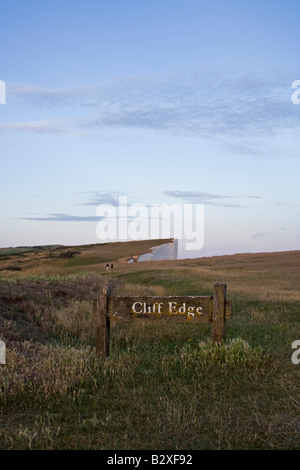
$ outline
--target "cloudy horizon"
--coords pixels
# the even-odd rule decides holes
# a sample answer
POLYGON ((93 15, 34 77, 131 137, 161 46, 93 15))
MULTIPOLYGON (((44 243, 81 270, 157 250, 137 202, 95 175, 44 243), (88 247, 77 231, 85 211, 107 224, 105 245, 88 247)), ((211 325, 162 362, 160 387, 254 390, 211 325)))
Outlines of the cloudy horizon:
POLYGON ((299 250, 300 229, 299 225, 300 201, 298 186, 300 135, 299 131, 300 105, 292 101, 293 83, 300 78, 296 48, 300 5, 295 0, 267 2, 229 0, 225 2, 188 0, 184 4, 178 0, 146 3, 134 0, 125 6, 120 0, 108 3, 94 0, 72 4, 55 0, 49 6, 33 0, 25 6, 20 0, 13 0, 2 7, 6 20, 0 31, 1 68, 0 79, 6 83, 6 104, 0 104, 0 143, 3 174, 0 247, 34 245, 96 243, 97 207, 102 204, 118 205, 119 196, 126 195, 131 204, 196 203, 205 205, 204 248, 192 256, 201 256, 242 252, 299 250))

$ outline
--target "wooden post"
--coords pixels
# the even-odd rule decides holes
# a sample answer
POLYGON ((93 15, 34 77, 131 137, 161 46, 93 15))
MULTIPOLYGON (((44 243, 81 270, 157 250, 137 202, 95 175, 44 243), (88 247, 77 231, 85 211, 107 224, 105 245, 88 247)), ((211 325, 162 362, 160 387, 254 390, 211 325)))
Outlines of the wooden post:
POLYGON ((232 308, 231 303, 226 297, 226 291, 227 289, 225 284, 218 283, 214 285, 213 296, 166 296, 162 297, 152 296, 142 296, 118 297, 110 296, 110 286, 100 288, 96 298, 93 303, 93 316, 96 326, 96 352, 99 357, 108 357, 110 346, 110 316, 114 319, 123 319, 127 320, 138 319, 155 319, 163 321, 168 320, 191 322, 212 322, 212 343, 219 344, 225 340, 225 320, 232 318, 232 308))
POLYGON ((97 297, 96 312, 96 353, 100 356, 109 356, 109 350, 110 328, 110 322, 108 314, 108 306, 109 288, 102 286, 99 293, 97 297))
POLYGON ((212 340, 215 344, 223 342, 225 339, 225 315, 226 293, 226 284, 215 284, 213 294, 213 307, 212 330, 212 340))

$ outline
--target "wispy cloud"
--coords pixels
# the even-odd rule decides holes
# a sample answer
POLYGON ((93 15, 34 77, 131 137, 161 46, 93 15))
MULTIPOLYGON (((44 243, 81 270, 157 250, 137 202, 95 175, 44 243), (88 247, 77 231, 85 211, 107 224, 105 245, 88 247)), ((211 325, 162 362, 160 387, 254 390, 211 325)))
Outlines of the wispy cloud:
POLYGON ((237 199, 237 196, 229 195, 221 195, 203 192, 197 191, 168 190, 163 192, 164 195, 169 196, 173 198, 178 198, 186 202, 191 203, 200 203, 208 205, 212 205, 222 207, 238 208, 249 207, 241 204, 235 203, 218 202, 218 200, 227 199, 237 199))
POLYGON ((100 218, 102 217, 92 216, 80 216, 68 214, 60 213, 50 213, 52 214, 40 215, 42 216, 22 217, 19 219, 23 220, 38 221, 65 222, 97 222, 102 219, 100 218))
POLYGON ((214 199, 232 198, 233 196, 218 195, 204 192, 197 191, 193 191, 171 190, 167 190, 162 193, 164 194, 173 197, 183 199, 190 202, 206 202, 211 200, 214 199))
POLYGON ((5 131, 23 131, 32 133, 43 134, 64 134, 68 132, 68 130, 62 122, 44 121, 30 121, 28 122, 12 122, 0 123, 0 130, 5 131))
POLYGON ((114 191, 100 192, 102 191, 92 191, 88 192, 84 192, 80 194, 86 195, 88 200, 84 202, 78 204, 78 205, 89 206, 98 206, 102 204, 109 204, 115 206, 119 205, 119 198, 120 194, 114 191))
MULTIPOLYGON (((105 81, 96 86, 79 89, 44 89, 35 87, 18 85, 8 85, 8 93, 11 93, 15 102, 24 103, 45 108, 64 107, 68 114, 76 107, 76 128, 88 130, 100 128, 138 128, 195 134, 204 138, 219 139, 223 144, 240 151, 255 151, 255 139, 262 135, 271 135, 279 130, 299 128, 299 113, 297 107, 291 104, 291 89, 292 77, 287 73, 275 71, 274 73, 241 75, 216 73, 180 74, 172 76, 159 76, 105 81)), ((42 124, 38 130, 38 123, 28 123, 27 130, 47 131, 48 126, 42 124)), ((26 125, 24 124, 17 129, 24 130, 26 125)), ((1 128, 9 129, 9 125, 1 128)))
POLYGON ((255 195, 246 195, 243 197, 247 198, 252 199, 263 199, 263 196, 255 195))
POLYGON ((271 232, 259 232, 254 234, 250 237, 253 239, 257 241, 260 241, 267 237, 267 236, 271 234, 271 232))
POLYGON ((112 89, 106 96, 96 95, 93 106, 100 111, 99 116, 81 123, 88 127, 109 126, 144 127, 154 129, 167 129, 186 132, 195 132, 204 136, 226 136, 230 134, 237 136, 264 131, 269 133, 280 127, 298 126, 298 121, 295 110, 290 103, 290 90, 284 78, 277 79, 259 76, 229 76, 217 74, 183 75, 123 83, 121 87, 112 89))
POLYGON ((30 106, 37 106, 46 108, 68 106, 72 105, 73 106, 81 102, 84 103, 86 99, 87 89, 62 89, 46 88, 24 84, 8 83, 7 85, 8 93, 13 104, 20 104, 30 106))

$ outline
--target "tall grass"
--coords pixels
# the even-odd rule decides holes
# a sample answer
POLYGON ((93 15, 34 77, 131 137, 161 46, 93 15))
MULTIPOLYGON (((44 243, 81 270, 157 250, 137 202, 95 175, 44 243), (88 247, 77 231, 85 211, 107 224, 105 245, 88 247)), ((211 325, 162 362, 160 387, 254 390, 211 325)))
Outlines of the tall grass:
MULTIPOLYGON (((0 384, 0 397, 1 409, 23 414, 23 419, 12 427, 8 424, 0 435, 2 448, 80 448, 81 437, 90 439, 90 448, 169 448, 208 448, 217 444, 211 435, 211 445, 203 435, 203 425, 216 428, 225 417, 220 415, 220 404, 235 395, 236 380, 231 379, 237 373, 244 388, 251 376, 257 382, 261 372, 271 366, 270 358, 260 350, 252 348, 242 340, 231 341, 225 346, 213 346, 207 340, 194 345, 182 337, 175 354, 167 343, 153 341, 148 347, 140 348, 139 341, 133 342, 128 329, 130 340, 126 348, 118 349, 116 345, 109 360, 96 358, 94 349, 89 347, 78 348, 55 345, 42 345, 24 341, 18 348, 9 348, 6 367, 2 369, 0 384), (76 432, 76 443, 66 440, 65 433, 76 432), (210 377, 211 373, 216 373, 213 382, 210 377), (221 389, 226 384, 226 390, 221 389)), ((170 325, 165 325, 164 334, 167 338, 170 333, 170 325)))
POLYGON ((299 335, 299 299, 292 276, 289 284, 279 289, 279 273, 269 272, 265 295, 263 295, 263 279, 246 272, 244 263, 241 269, 227 275, 228 295, 233 302, 233 319, 226 323, 226 343, 217 345, 211 343, 211 324, 200 324, 138 321, 134 322, 111 321, 111 353, 108 359, 97 357, 95 351, 95 328, 92 308, 93 298, 101 283, 111 282, 114 295, 130 295, 209 294, 214 281, 224 279, 223 274, 201 266, 201 276, 194 277, 200 267, 194 266, 192 274, 183 266, 148 269, 130 266, 109 275, 80 274, 70 277, 46 277, 0 283, 1 295, 0 333, 7 345, 7 364, 0 366, 0 449, 230 449, 299 449, 300 367, 291 363, 291 344, 299 335))

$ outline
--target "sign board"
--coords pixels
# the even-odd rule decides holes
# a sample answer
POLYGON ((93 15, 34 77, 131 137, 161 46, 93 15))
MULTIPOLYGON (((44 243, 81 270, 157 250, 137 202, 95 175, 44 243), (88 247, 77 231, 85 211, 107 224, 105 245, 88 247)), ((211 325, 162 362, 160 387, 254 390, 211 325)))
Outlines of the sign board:
POLYGON ((214 284, 213 296, 166 296, 162 297, 152 296, 138 296, 122 297, 110 296, 110 291, 109 287, 103 287, 94 302, 94 312, 97 324, 96 349, 99 354, 109 356, 109 350, 110 321, 114 319, 131 320, 137 319, 167 321, 181 321, 193 323, 198 322, 212 322, 212 338, 214 343, 222 342, 225 338, 225 320, 232 318, 231 302, 226 299, 226 285, 222 284, 214 284))
MULTIPOLYGON (((213 296, 180 296, 148 297, 117 297, 109 298, 108 307, 108 314, 111 319, 120 319, 131 320, 138 318, 150 320, 154 319, 158 320, 167 321, 206 322, 212 321, 213 315, 213 296)), ((231 318, 231 310, 229 301, 225 301, 225 318, 231 318)))

